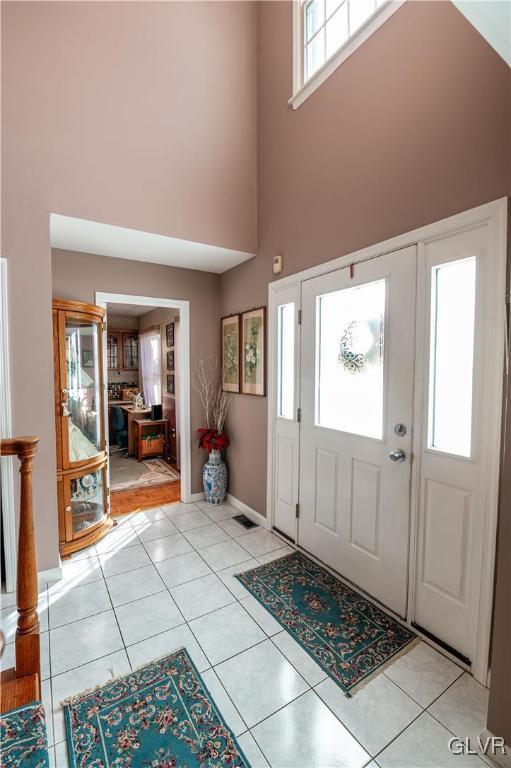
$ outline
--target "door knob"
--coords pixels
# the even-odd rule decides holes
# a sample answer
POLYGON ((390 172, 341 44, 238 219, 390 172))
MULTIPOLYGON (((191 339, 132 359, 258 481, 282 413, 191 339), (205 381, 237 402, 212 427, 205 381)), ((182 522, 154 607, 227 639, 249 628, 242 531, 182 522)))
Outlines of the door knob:
POLYGON ((401 462, 405 461, 406 456, 405 452, 401 449, 398 449, 391 452, 390 451, 389 457, 392 461, 397 462, 401 462))

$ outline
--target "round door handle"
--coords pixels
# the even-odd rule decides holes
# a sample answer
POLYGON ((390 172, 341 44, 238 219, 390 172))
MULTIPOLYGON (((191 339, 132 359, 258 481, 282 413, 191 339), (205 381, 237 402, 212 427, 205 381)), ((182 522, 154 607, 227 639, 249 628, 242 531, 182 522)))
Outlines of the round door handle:
POLYGON ((391 460, 395 462, 401 462, 405 461, 406 457, 405 453, 402 449, 398 449, 391 452, 390 452, 389 456, 390 460, 391 460))

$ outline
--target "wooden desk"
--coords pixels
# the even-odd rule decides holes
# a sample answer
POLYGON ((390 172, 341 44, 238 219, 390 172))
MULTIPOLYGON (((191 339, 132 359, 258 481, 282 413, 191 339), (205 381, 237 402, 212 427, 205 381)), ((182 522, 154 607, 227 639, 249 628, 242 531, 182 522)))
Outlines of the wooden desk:
POLYGON ((144 414, 151 413, 151 408, 145 408, 136 410, 132 404, 127 403, 123 405, 122 404, 118 406, 127 414, 128 424, 128 455, 134 455, 137 451, 137 436, 135 424, 136 419, 140 419, 144 414))
POLYGON ((168 431, 169 423, 168 419, 155 420, 147 419, 134 419, 137 431, 137 456, 139 461, 142 461, 142 459, 160 455, 166 456, 168 452, 168 431), (164 431, 163 450, 158 450, 158 445, 153 453, 146 453, 142 456, 142 439, 144 427, 150 426, 163 426, 164 431))

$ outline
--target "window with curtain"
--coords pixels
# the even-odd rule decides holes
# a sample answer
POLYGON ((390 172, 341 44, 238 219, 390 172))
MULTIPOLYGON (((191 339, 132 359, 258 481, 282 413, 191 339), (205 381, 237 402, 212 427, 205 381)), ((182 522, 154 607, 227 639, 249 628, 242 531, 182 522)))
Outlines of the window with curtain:
POLYGON ((145 403, 149 406, 161 403, 161 338, 159 328, 154 328, 141 332, 139 335, 140 370, 143 394, 145 403))

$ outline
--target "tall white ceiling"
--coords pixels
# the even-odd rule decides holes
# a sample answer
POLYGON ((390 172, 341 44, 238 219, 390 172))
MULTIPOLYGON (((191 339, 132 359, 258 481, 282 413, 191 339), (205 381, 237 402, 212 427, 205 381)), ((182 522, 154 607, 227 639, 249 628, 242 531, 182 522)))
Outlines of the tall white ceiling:
POLYGON ((50 217, 50 228, 51 246, 56 248, 166 265, 216 273, 221 273, 253 257, 254 254, 156 234, 52 213, 50 217))

